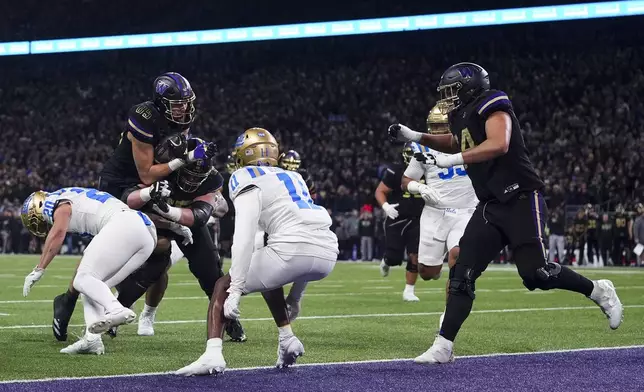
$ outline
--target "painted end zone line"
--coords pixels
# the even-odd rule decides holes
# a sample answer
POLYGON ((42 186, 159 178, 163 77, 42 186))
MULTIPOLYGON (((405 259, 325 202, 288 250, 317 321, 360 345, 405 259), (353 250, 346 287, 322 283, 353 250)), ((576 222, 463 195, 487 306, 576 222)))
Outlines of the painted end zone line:
MULTIPOLYGON (((582 352, 633 349, 644 349, 644 345, 631 345, 629 346, 597 347, 571 349, 549 350, 543 351, 508 353, 494 353, 473 355, 459 356, 455 359, 462 360, 481 358, 488 358, 508 356, 527 356, 582 352)), ((103 379, 137 377, 167 375, 173 375, 173 372, 157 372, 153 373, 124 374, 120 375, 95 376, 48 378, 28 380, 14 380, 0 381, 0 384, 25 383, 34 383, 65 380, 80 380, 103 379)), ((392 359, 383 359, 341 362, 315 363, 294 365, 294 368, 305 367, 330 366, 337 366, 357 364, 380 363, 408 361, 412 361, 414 358, 396 358, 392 359)), ((226 369, 226 373, 232 372, 274 369, 274 366, 261 366, 259 367, 250 367, 226 369)), ((435 365, 438 366, 450 366, 448 365, 435 365)))
MULTIPOLYGON (((299 316, 297 320, 341 319, 360 318, 395 317, 405 317, 422 316, 441 315, 443 311, 435 312, 396 313, 374 314, 359 314, 337 315, 299 316)), ((582 310, 597 310, 598 306, 578 306, 576 307, 561 307, 539 308, 492 309, 490 310, 474 310, 470 313, 482 314, 493 313, 513 313, 526 312, 549 311, 582 310)), ((193 324, 206 323, 205 319, 199 320, 180 320, 156 321, 155 324, 193 324)), ((11 325, 9 326, 0 326, 0 330, 7 329, 47 328, 51 328, 51 325, 11 325)), ((253 321, 273 321, 273 318, 243 318, 239 320, 246 322, 253 321)), ((624 308, 644 308, 644 305, 625 305, 624 308)), ((79 324, 75 324, 68 327, 84 327, 84 325, 79 324)))

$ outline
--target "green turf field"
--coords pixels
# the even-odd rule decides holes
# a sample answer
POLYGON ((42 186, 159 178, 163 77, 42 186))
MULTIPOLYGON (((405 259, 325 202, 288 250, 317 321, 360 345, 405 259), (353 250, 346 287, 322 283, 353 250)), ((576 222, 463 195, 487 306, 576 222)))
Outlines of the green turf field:
MULTIPOLYGON (((23 280, 37 262, 37 258, 28 256, 5 256, 0 259, 0 380, 54 377, 102 375, 170 371, 192 362, 203 352, 205 339, 205 319, 208 303, 183 260, 171 270, 169 289, 157 315, 156 336, 138 338, 135 325, 122 327, 118 339, 104 338, 106 356, 66 356, 58 351, 77 339, 71 333, 69 343, 56 342, 50 328, 53 296, 65 290, 78 258, 62 257, 56 258, 43 278, 33 289, 28 298, 22 298, 23 280)), ((339 263, 328 279, 310 285, 304 298, 301 316, 292 327, 305 345, 306 354, 299 362, 331 362, 376 359, 413 358, 428 348, 436 333, 438 317, 444 306, 444 280, 417 283, 418 303, 404 303, 401 298, 404 272, 402 268, 392 269, 389 278, 380 278, 377 263, 339 263)), ((625 307, 625 320, 619 330, 611 331, 603 314, 591 301, 577 294, 565 292, 527 292, 513 268, 491 267, 477 282, 477 296, 473 313, 464 325, 456 344, 456 355, 534 351, 573 348, 644 344, 644 268, 583 270, 591 279, 607 278, 613 281, 625 307)), ((277 332, 260 295, 252 295, 242 300, 242 321, 248 337, 246 344, 225 342, 224 353, 230 368, 273 365, 276 358, 277 332)), ((82 305, 79 301, 69 332, 82 335, 82 305)), ((134 309, 138 312, 143 306, 140 300, 134 309)))

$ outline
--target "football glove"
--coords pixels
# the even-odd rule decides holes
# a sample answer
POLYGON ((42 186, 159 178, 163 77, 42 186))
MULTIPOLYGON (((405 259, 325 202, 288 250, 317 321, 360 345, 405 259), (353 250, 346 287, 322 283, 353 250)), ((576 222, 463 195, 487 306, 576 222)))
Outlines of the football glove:
POLYGON ((234 320, 239 319, 240 315, 239 305, 241 296, 241 293, 237 291, 231 291, 228 296, 224 303, 223 309, 224 317, 230 320, 234 320))
POLYGON ((387 216, 391 219, 396 219, 399 215, 399 213, 396 208, 400 205, 398 203, 394 204, 393 205, 386 202, 385 202, 382 207, 382 208, 387 216))
POLYGON ((23 297, 27 297, 30 292, 31 288, 41 279, 44 273, 44 269, 36 267, 31 273, 26 276, 23 287, 23 297))
POLYGON ((435 165, 441 168, 449 168, 458 165, 464 164, 463 159, 462 152, 457 154, 450 154, 446 155, 442 154, 440 155, 436 155, 428 154, 428 159, 430 163, 435 165))
MULTIPOLYGON (((153 184, 149 187, 150 191, 150 197, 152 201, 159 202, 164 200, 170 196, 171 190, 167 180, 161 180, 163 181, 158 181, 153 184)), ((166 206, 167 208, 167 203, 166 206)))
POLYGON ((408 142, 406 141, 420 142, 423 133, 416 132, 412 130, 406 126, 402 124, 394 124, 389 126, 388 131, 389 138, 395 141, 399 141, 408 142))
POLYGON ((189 162, 193 162, 199 160, 208 160, 212 158, 216 155, 217 151, 217 145, 212 142, 199 143, 196 148, 188 153, 187 160, 189 162))

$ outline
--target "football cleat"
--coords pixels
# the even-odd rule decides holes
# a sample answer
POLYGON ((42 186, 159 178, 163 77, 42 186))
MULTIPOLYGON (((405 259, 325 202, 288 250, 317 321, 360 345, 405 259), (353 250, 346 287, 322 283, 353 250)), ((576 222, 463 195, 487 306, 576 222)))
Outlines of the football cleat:
POLYGON ((218 350, 208 350, 203 354, 194 362, 176 371, 175 374, 181 376, 215 375, 223 373, 226 368, 226 363, 221 350, 220 346, 218 350))
POLYGON ((154 336, 154 315, 151 315, 144 313, 140 315, 138 323, 138 329, 137 334, 140 336, 154 336))
POLYGON ((85 336, 73 344, 66 347, 60 350, 60 353, 69 354, 91 354, 102 355, 105 351, 103 343, 100 337, 101 336, 89 338, 85 336))
POLYGON ((418 302, 421 300, 412 292, 403 291, 403 300, 406 302, 418 302))
POLYGON ((453 348, 453 343, 438 334, 432 346, 424 353, 414 359, 414 362, 420 364, 437 364, 450 363, 454 361, 453 348))
POLYGON ((231 341, 236 342, 243 342, 248 341, 243 328, 239 320, 231 320, 225 325, 225 330, 231 341))
POLYGON ((111 327, 106 333, 111 338, 116 338, 118 334, 118 326, 113 326, 115 327, 111 327))
POLYGON ((296 336, 292 335, 283 339, 280 339, 277 352, 278 356, 276 364, 276 368, 285 368, 295 364, 298 357, 304 355, 304 347, 300 340, 296 336))
POLYGON ((380 264, 380 272, 382 277, 387 277, 389 274, 390 266, 386 264, 384 260, 382 260, 380 264))
POLYGON ((53 303, 53 313, 54 313, 52 325, 53 334, 58 341, 66 341, 68 336, 67 332, 69 323, 76 305, 77 297, 70 296, 67 292, 55 297, 53 303))
POLYGON ((101 334, 108 331, 111 327, 132 323, 136 318, 136 314, 132 310, 128 308, 123 307, 113 312, 106 313, 104 318, 95 322, 88 326, 88 332, 96 334, 101 334))
POLYGON ((589 298, 595 302, 601 309, 608 319, 610 328, 614 330, 619 327, 623 320, 623 307, 614 287, 613 283, 609 280, 600 280, 596 281, 593 281, 594 287, 592 292, 589 298))

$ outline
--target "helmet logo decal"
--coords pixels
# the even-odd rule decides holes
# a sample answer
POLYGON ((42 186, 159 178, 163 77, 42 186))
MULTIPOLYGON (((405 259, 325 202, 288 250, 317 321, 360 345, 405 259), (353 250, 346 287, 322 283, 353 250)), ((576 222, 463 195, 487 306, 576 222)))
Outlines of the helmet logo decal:
POLYGON ((170 86, 170 84, 166 81, 162 79, 157 82, 155 89, 155 91, 159 94, 163 94, 170 86))
POLYGON ((261 137, 265 137, 266 136, 264 132, 259 132, 258 131, 257 136, 261 137))
POLYGON ((473 72, 472 69, 464 67, 465 68, 459 68, 458 70, 462 77, 467 78, 469 78, 473 76, 473 72))

